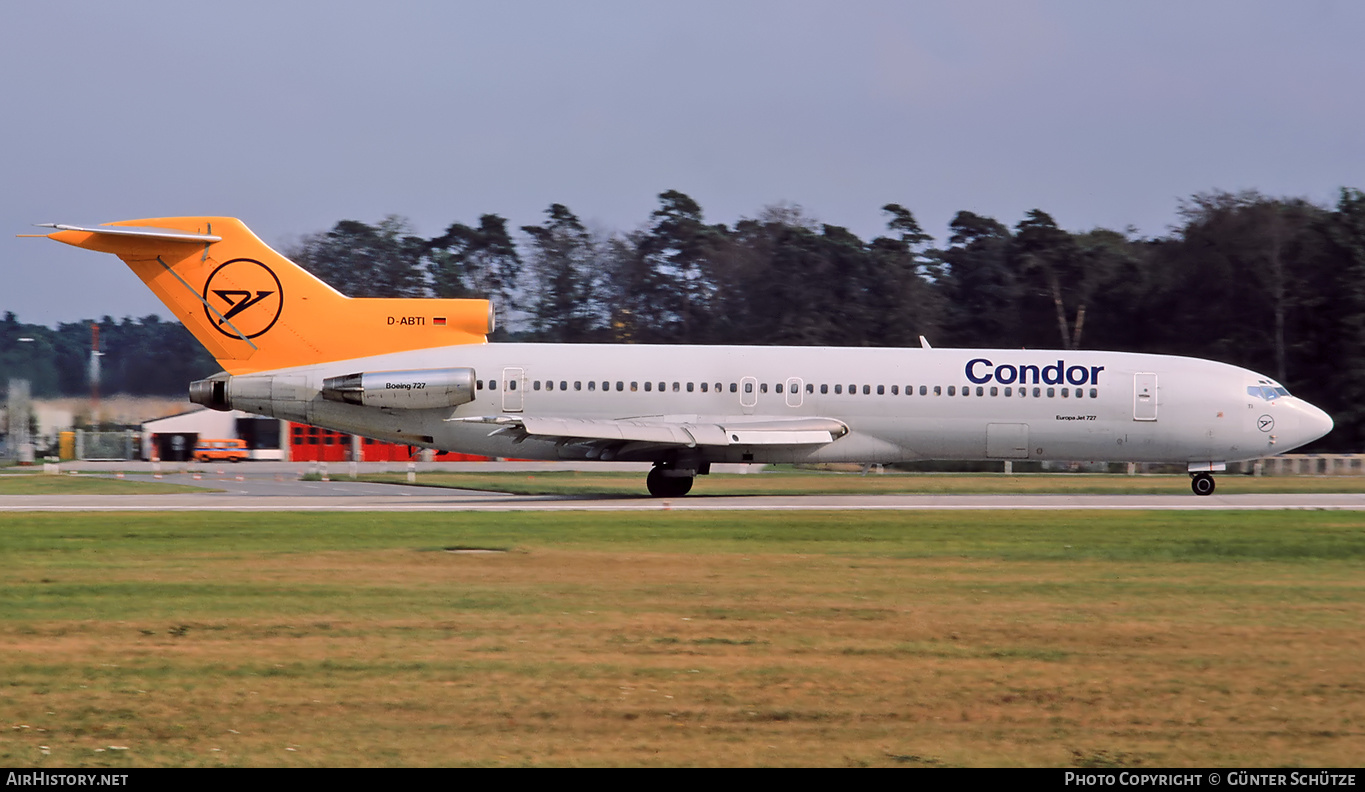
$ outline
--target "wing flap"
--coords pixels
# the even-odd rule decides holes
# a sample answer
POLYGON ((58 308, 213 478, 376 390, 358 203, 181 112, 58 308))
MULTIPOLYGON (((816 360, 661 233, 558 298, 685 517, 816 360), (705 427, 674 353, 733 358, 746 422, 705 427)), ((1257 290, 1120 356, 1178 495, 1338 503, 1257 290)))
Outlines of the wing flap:
POLYGON ((603 419, 548 417, 503 414, 494 416, 477 416, 446 419, 455 422, 481 423, 499 426, 498 431, 516 431, 524 436, 561 441, 612 441, 685 446, 819 445, 829 443, 848 433, 848 427, 839 420, 824 418, 770 419, 721 419, 714 421, 681 422, 647 418, 603 419))
POLYGON ((693 438, 682 425, 625 420, 578 419, 574 418, 528 417, 520 418, 523 429, 528 435, 572 438, 616 440, 671 444, 694 445, 693 438))

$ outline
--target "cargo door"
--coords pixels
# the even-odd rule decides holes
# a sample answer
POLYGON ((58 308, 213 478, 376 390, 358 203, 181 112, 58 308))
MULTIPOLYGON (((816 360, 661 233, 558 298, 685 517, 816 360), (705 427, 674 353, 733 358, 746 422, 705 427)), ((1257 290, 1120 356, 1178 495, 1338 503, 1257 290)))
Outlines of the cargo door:
POLYGON ((995 459, 1026 459, 1029 455, 1029 439, 1028 424, 988 424, 987 431, 987 457, 995 459))

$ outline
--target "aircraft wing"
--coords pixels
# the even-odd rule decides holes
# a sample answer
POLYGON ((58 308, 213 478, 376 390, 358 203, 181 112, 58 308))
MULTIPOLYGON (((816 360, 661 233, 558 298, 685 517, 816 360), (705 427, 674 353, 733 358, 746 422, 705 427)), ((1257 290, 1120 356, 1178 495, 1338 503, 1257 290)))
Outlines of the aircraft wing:
POLYGON ((529 416, 516 414, 490 415, 446 419, 455 422, 481 423, 495 426, 494 433, 512 433, 518 441, 530 438, 555 441, 561 443, 639 443, 653 445, 693 447, 701 446, 762 445, 820 445, 828 443, 848 433, 848 427, 839 420, 827 418, 754 419, 750 417, 710 420, 671 420, 665 416, 610 419, 529 416))

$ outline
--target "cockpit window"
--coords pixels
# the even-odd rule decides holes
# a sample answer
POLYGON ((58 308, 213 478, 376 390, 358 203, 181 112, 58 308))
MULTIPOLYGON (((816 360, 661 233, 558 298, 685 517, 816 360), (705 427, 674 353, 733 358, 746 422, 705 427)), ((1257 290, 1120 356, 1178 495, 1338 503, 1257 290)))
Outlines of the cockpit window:
POLYGON ((1277 385, 1263 384, 1258 385, 1248 386, 1247 391, 1250 396, 1262 399, 1266 401, 1272 401, 1282 397, 1286 397, 1290 395, 1287 389, 1277 385))

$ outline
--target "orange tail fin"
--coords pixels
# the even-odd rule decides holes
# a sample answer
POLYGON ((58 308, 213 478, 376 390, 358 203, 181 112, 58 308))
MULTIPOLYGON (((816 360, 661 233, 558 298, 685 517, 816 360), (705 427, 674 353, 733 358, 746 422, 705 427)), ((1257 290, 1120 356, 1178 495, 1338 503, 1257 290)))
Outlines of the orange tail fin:
POLYGON ((240 374, 417 349, 484 342, 493 322, 492 305, 486 300, 387 298, 348 298, 270 248, 234 217, 183 217, 124 221, 91 228, 60 225, 47 237, 75 246, 119 256, 231 374, 240 374))

